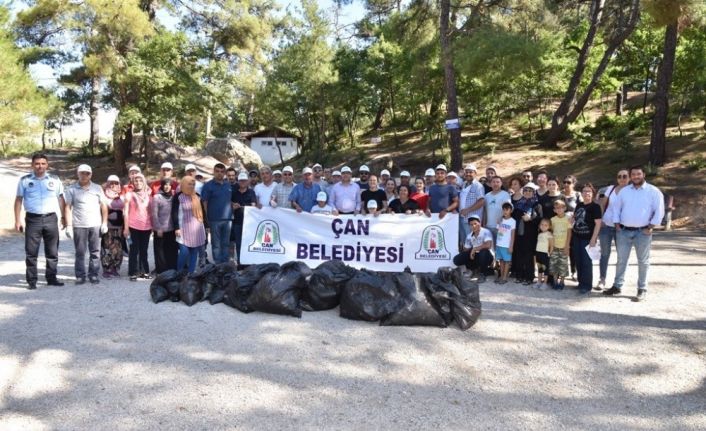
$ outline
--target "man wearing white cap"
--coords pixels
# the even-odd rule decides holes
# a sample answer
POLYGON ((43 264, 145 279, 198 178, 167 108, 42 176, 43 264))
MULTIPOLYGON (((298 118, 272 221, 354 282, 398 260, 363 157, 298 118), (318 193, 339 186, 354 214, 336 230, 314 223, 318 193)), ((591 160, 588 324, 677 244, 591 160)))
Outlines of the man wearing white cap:
POLYGON ((486 179, 484 185, 484 189, 486 195, 492 191, 492 187, 491 182, 494 177, 498 176, 497 169, 494 165, 489 165, 485 170, 485 177, 486 179))
POLYGON ((100 255, 101 235, 108 233, 108 213, 107 200, 101 187, 91 181, 92 171, 90 166, 83 164, 77 168, 78 181, 67 188, 64 195, 65 201, 65 219, 67 220, 66 235, 73 239, 76 251, 74 268, 77 285, 84 284, 88 274, 88 280, 93 284, 99 283, 100 255), (88 249, 89 255, 88 273, 86 273, 85 255, 88 249))
POLYGON ((425 172, 424 180, 426 188, 429 189, 430 186, 434 184, 435 180, 435 173, 434 169, 428 168, 425 172))
POLYGON ((321 164, 316 163, 312 166, 313 176, 313 183, 319 185, 322 191, 328 190, 329 185, 327 181, 323 176, 324 170, 321 164))
MULTIPOLYGON (((204 183, 197 178, 199 174, 195 165, 193 164, 187 164, 185 168, 185 176, 189 176, 195 178, 196 182, 195 183, 195 190, 197 194, 201 195, 204 183)), ((181 186, 177 186, 177 193, 179 190, 181 186)))
POLYGON ((294 208, 299 212, 310 212, 312 207, 316 205, 317 203, 316 199, 319 192, 322 191, 319 185, 313 182, 313 171, 311 168, 305 167, 302 172, 303 181, 295 186, 288 198, 294 208))
POLYGON ((390 178, 391 176, 390 171, 386 169, 384 169, 380 172, 379 183, 384 186, 390 178))
POLYGON ((124 195, 129 192, 134 190, 133 179, 136 175, 141 173, 140 167, 136 165, 131 165, 128 171, 128 182, 122 187, 121 191, 121 195, 124 195))
POLYGON ((482 218, 485 202, 485 192, 482 184, 476 179, 477 173, 477 169, 474 164, 470 163, 464 167, 465 182, 461 191, 459 201, 460 227, 459 231, 460 239, 460 243, 464 242, 470 233, 470 226, 468 221, 471 216, 476 216, 482 222, 482 218))
POLYGON ((330 206, 327 202, 328 198, 326 192, 320 191, 317 195, 316 200, 317 198, 317 205, 313 206, 311 210, 311 214, 338 215, 338 212, 330 206))
POLYGON ((451 171, 447 173, 447 183, 451 185, 455 188, 459 194, 462 188, 458 181, 459 177, 454 171, 451 171))
MULTIPOLYGON (((410 196, 416 193, 417 189, 414 184, 411 184, 411 177, 409 172, 405 170, 400 173, 400 185, 405 185, 407 186, 409 190, 410 196)), ((399 185, 398 187, 398 193, 399 191, 399 185)))
POLYGON ((293 169, 290 165, 283 168, 281 174, 282 182, 275 186, 271 196, 270 203, 271 207, 291 208, 292 206, 289 200, 290 193, 291 193, 295 186, 293 179, 293 169))
POLYGON ((240 262, 240 252, 241 248, 244 214, 244 207, 249 206, 256 206, 257 198, 254 191, 250 186, 250 178, 246 172, 240 172, 237 178, 238 182, 237 187, 233 187, 231 198, 231 203, 233 210, 233 223, 231 231, 231 243, 230 252, 232 257, 234 249, 236 261, 240 262))
POLYGON ((361 193, 360 188, 357 183, 352 183, 352 172, 349 166, 344 166, 341 170, 342 180, 330 188, 329 199, 328 203, 341 214, 358 214, 361 209, 361 193))
POLYGON ((283 171, 278 169, 273 171, 273 181, 278 184, 282 183, 283 171))
POLYGON ((370 171, 369 167, 364 164, 360 166, 359 171, 359 180, 357 183, 361 191, 369 189, 368 178, 369 180, 370 171))
POLYGON ((448 184, 446 180, 446 176, 447 170, 445 165, 441 164, 436 167, 435 175, 436 179, 434 184, 429 187, 429 211, 432 213, 438 213, 441 220, 448 212, 456 210, 458 206, 458 195, 454 187, 448 184))
POLYGON ((161 187, 161 180, 166 179, 171 179, 171 185, 172 195, 175 194, 179 184, 173 177, 173 165, 169 162, 164 162, 160 168, 160 178, 152 182, 150 186, 152 196, 160 193, 161 187))

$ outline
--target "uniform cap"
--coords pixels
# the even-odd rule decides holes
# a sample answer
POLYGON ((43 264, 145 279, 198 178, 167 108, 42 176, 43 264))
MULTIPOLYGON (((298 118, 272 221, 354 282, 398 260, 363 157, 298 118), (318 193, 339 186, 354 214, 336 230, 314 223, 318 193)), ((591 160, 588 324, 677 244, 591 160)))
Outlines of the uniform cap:
POLYGON ((313 172, 313 171, 310 167, 306 167, 302 170, 302 174, 312 174, 313 172))
POLYGON ((359 169, 359 172, 370 172, 370 171, 367 165, 361 165, 359 169))
POLYGON ((196 166, 193 164, 187 164, 185 167, 185 171, 196 170, 197 170, 196 166))
POLYGON ((161 169, 173 169, 173 165, 169 162, 164 162, 161 166, 160 170, 161 169))
POLYGON ((119 184, 120 180, 119 177, 116 175, 111 175, 107 178, 107 182, 118 182, 119 184))
POLYGON ((244 172, 240 172, 242 173, 239 173, 237 179, 239 180, 237 181, 247 180, 249 179, 248 174, 244 172))
POLYGON ((321 191, 317 193, 316 201, 326 201, 327 199, 327 197, 326 192, 321 191))
POLYGON ((350 173, 352 172, 350 167, 346 166, 345 166, 341 169, 341 173, 350 173))
POLYGON ((411 176, 409 172, 405 170, 400 173, 400 177, 409 177, 411 176))
POLYGON ((373 199, 372 199, 367 202, 367 208, 377 208, 377 201, 373 199))
POLYGON ((82 164, 78 166, 77 171, 78 173, 83 172, 93 173, 92 172, 92 168, 88 165, 86 164, 82 164))
POLYGON ((440 164, 434 169, 436 170, 440 170, 447 171, 447 169, 445 165, 444 164, 440 164))
POLYGON ((426 170, 425 175, 426 176, 434 176, 435 174, 434 170, 433 170, 430 168, 426 170))
POLYGON ((276 175, 281 175, 282 173, 282 171, 280 170, 276 170, 271 174, 276 175))
POLYGON ((293 173, 293 168, 290 166, 285 166, 282 171, 283 173, 285 172, 289 173, 293 173))

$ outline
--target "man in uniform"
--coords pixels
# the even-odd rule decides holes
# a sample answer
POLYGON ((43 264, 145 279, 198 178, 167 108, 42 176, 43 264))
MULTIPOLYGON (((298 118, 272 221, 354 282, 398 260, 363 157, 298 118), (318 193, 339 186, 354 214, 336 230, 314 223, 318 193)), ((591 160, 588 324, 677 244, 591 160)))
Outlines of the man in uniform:
MULTIPOLYGON (((26 270, 26 280, 28 284, 28 289, 36 289, 37 279, 37 259, 40 242, 44 240, 44 252, 46 260, 46 268, 45 277, 49 286, 63 286, 63 282, 58 281, 57 276, 59 233, 57 213, 63 214, 65 204, 63 196, 63 187, 61 182, 58 178, 48 174, 48 160, 46 155, 39 153, 32 155, 32 166, 33 172, 20 178, 17 189, 14 207, 15 223, 15 229, 20 232, 25 232, 26 270), (20 217, 23 204, 26 212, 24 225, 20 217)), ((62 226, 66 226, 66 221, 62 218, 62 226)))
POLYGON ((80 285, 86 283, 86 274, 85 257, 87 249, 89 253, 88 278, 92 284, 98 284, 99 280, 101 236, 108 232, 107 220, 108 216, 107 200, 101 187, 91 181, 92 171, 90 165, 82 164, 77 168, 78 181, 67 188, 65 192, 65 219, 69 223, 66 228, 66 233, 68 237, 73 239, 75 247, 75 270, 76 284, 80 285))

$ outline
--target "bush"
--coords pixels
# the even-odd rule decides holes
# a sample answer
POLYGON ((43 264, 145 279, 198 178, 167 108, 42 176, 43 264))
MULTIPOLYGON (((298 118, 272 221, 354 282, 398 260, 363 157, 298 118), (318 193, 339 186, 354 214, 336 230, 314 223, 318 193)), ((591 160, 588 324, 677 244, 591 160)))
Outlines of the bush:
POLYGON ((693 171, 700 171, 706 169, 706 160, 703 156, 699 155, 692 159, 687 159, 682 163, 689 169, 693 171))
POLYGON ((14 141, 9 142, 3 137, 3 142, 0 148, 0 157, 9 157, 26 156, 41 150, 41 144, 36 143, 28 138, 24 138, 14 141))

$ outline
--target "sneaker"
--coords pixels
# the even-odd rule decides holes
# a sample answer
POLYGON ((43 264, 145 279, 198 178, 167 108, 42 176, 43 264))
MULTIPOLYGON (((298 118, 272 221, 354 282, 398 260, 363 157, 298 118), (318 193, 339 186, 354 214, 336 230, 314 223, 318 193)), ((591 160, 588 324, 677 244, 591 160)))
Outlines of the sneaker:
POLYGON ((639 289, 636 297, 631 300, 634 302, 641 302, 646 300, 646 295, 647 293, 645 289, 639 289))
POLYGON ((49 279, 51 280, 47 280, 47 285, 50 286, 64 286, 64 283, 60 281, 57 279, 49 279))
POLYGON ((35 290, 37 287, 36 282, 29 282, 27 286, 27 289, 30 290, 35 290))
POLYGON ((605 291, 603 291, 603 295, 610 296, 617 295, 621 293, 621 289, 615 286, 612 286, 611 288, 605 291))
POLYGON ((75 285, 82 285, 86 283, 86 278, 84 277, 80 277, 75 280, 75 285))
POLYGON ((574 272, 572 272, 570 277, 572 281, 577 281, 576 277, 576 273, 574 272))
POLYGON ((134 282, 137 281, 138 277, 135 275, 131 275, 130 277, 129 275, 129 280, 134 282))
POLYGON ((95 277, 89 277, 89 280, 91 284, 99 284, 100 282, 97 276, 93 276, 95 277))
POLYGON ((143 274, 139 276, 141 277, 140 278, 147 280, 151 279, 154 277, 150 274, 143 274))

